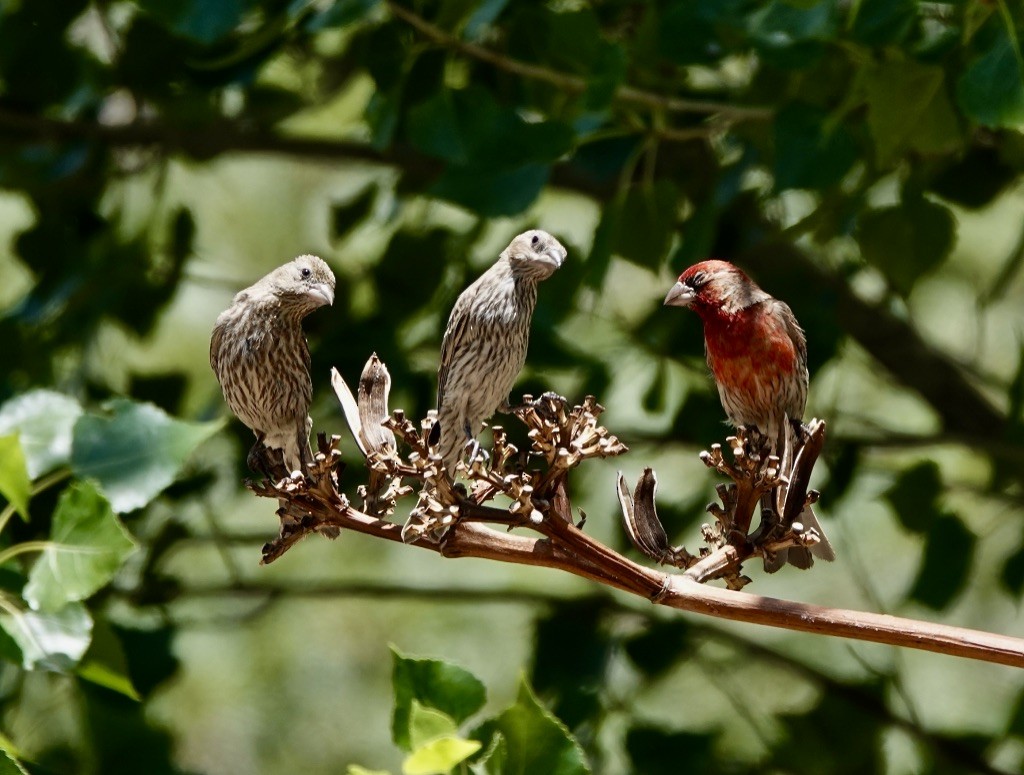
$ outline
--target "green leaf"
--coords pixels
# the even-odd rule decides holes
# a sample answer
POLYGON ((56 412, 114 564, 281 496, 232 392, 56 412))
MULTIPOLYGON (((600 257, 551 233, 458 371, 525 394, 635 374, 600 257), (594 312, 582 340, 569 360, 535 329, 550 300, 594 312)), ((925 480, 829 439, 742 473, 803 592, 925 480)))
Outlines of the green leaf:
POLYGON ((891 505, 897 517, 905 528, 914 532, 923 533, 927 531, 938 516, 938 500, 943 488, 940 472, 937 463, 929 460, 917 464, 903 471, 884 495, 891 505))
POLYGON ((486 217, 512 216, 523 212, 536 200, 548 180, 550 169, 548 165, 538 164, 528 164, 509 171, 487 171, 472 167, 450 167, 429 190, 432 195, 444 198, 486 217))
POLYGON ((977 540, 956 515, 944 514, 935 520, 928 534, 924 559, 909 596, 935 610, 941 610, 947 607, 966 584, 977 540))
POLYGON ((626 735, 626 748, 634 772, 641 772, 647 775, 673 775, 678 771, 678 761, 686 761, 688 772, 711 772, 717 770, 712 735, 685 731, 671 731, 653 726, 643 725, 630 728, 626 735))
POLYGON ((548 775, 585 775, 591 772, 582 748, 562 722, 540 704, 524 678, 521 683, 516 703, 480 727, 473 736, 496 749, 486 763, 487 772, 496 775, 519 775, 523 773, 544 773, 548 775), (502 738, 495 743, 496 736, 502 738))
POLYGON ((0 493, 14 508, 27 523, 28 519, 28 505, 31 495, 31 481, 28 474, 26 462, 19 439, 17 435, 0 436, 0 493))
POLYGON ((438 93, 413 107, 408 114, 408 130, 410 143, 423 153, 454 163, 464 163, 468 161, 468 150, 462 136, 460 124, 450 92, 446 90, 438 93))
POLYGON ((1000 579, 1004 587, 1015 597, 1019 597, 1024 590, 1024 544, 1018 550, 1007 559, 1003 567, 1000 575, 1000 579))
POLYGON ((389 771, 379 770, 372 770, 356 764, 351 764, 347 766, 346 775, 390 775, 389 771))
POLYGON ((663 675, 681 661, 689 658, 694 648, 691 625, 683 619, 671 619, 662 621, 651 621, 645 630, 625 641, 625 651, 631 662, 648 678, 656 678, 663 675))
POLYGON ((0 436, 15 431, 19 436, 26 460, 29 476, 33 480, 69 462, 71 453, 72 435, 74 424, 82 413, 82 408, 74 398, 55 391, 40 389, 23 394, 8 401, 0 408, 0 436))
POLYGON ((127 660, 122 645, 115 632, 103 618, 95 621, 90 645, 76 672, 83 679, 116 692, 136 701, 141 701, 141 697, 132 683, 128 670, 127 660))
POLYGON ((732 28, 739 29, 745 22, 742 15, 743 3, 736 0, 719 0, 715 2, 677 2, 668 5, 657 26, 658 47, 662 56, 682 65, 713 62, 721 56, 722 44, 718 30, 732 28))
POLYGON ((349 200, 332 204, 331 211, 331 239, 338 240, 344 238, 350 231, 365 220, 372 213, 378 190, 375 185, 369 185, 361 190, 349 200))
POLYGON ((480 741, 468 740, 453 736, 443 736, 415 750, 404 759, 402 766, 403 775, 444 775, 481 749, 480 741))
POLYGON ((22 651, 24 668, 30 670, 43 670, 66 672, 74 668, 84 655, 90 643, 93 622, 87 609, 81 603, 72 603, 55 613, 6 610, 0 614, 0 625, 14 640, 22 651))
POLYGON ((105 405, 108 411, 105 415, 85 414, 75 423, 72 450, 72 467, 76 476, 95 479, 116 513, 123 513, 143 507, 173 481, 194 449, 222 426, 224 422, 194 423, 177 420, 153 405, 137 403, 126 399, 117 399, 105 405))
POLYGON ((962 140, 960 128, 946 91, 945 74, 941 67, 916 63, 912 59, 868 65, 861 74, 861 84, 865 92, 868 108, 867 123, 875 144, 878 163, 884 167, 890 166, 908 151, 930 154, 948 153, 960 147, 962 140))
POLYGON ((861 215, 856 234, 864 259, 881 270, 898 292, 904 295, 909 293, 919 278, 934 269, 944 261, 952 249, 955 233, 955 221, 948 208, 918 196, 911 196, 902 205, 870 210, 861 215))
POLYGON ((240 22, 243 14, 249 4, 246 0, 218 0, 218 2, 208 2, 204 0, 149 0, 144 5, 145 10, 179 35, 200 43, 212 43, 222 38, 232 31, 240 22))
POLYGON ((411 748, 415 750, 438 738, 457 734, 458 726, 452 718, 443 712, 425 706, 414 699, 411 703, 410 709, 409 732, 411 748))
POLYGON ((957 88, 957 98, 964 113, 981 125, 994 128, 1019 128, 1024 125, 1024 73, 1012 40, 1002 27, 990 49, 973 61, 958 81, 957 88))
POLYGON ((826 113, 809 105, 794 103, 780 111, 774 123, 775 149, 775 184, 777 189, 800 188, 815 189, 826 188, 839 182, 858 158, 858 150, 850 134, 841 123, 830 128, 826 126, 826 113))
POLYGON ((0 775, 30 775, 20 760, 24 756, 6 735, 0 732, 0 750, 3 754, 3 758, 0 761, 0 775))
POLYGON ((674 183, 660 178, 651 185, 638 185, 630 188, 621 207, 620 224, 625 227, 618 230, 615 243, 615 252, 628 260, 647 267, 656 267, 666 258, 675 226, 678 220, 678 193, 674 183))
POLYGON ((114 513, 106 500, 90 482, 77 482, 62 493, 54 513, 50 539, 53 545, 46 548, 32 568, 23 596, 33 609, 53 612, 61 609, 68 602, 84 600, 108 583, 119 569, 125 558, 134 551, 136 544, 114 513))
POLYGON ((906 36, 917 17, 918 7, 916 0, 860 0, 860 2, 852 4, 854 16, 851 33, 854 38, 869 45, 877 46, 899 41, 906 36))
POLYGON ((413 700, 422 706, 440 711, 453 719, 456 724, 461 723, 483 706, 486 698, 486 690, 482 683, 468 671, 454 665, 440 661, 407 657, 392 646, 393 664, 393 687, 395 698, 395 706, 392 721, 392 735, 396 744, 405 751, 412 751, 411 732, 410 728, 413 700))
POLYGON ((822 41, 830 41, 835 37, 836 25, 835 0, 825 0, 801 6, 782 0, 775 0, 749 16, 748 34, 766 60, 781 67, 794 68, 805 68, 813 65, 822 52, 822 41))

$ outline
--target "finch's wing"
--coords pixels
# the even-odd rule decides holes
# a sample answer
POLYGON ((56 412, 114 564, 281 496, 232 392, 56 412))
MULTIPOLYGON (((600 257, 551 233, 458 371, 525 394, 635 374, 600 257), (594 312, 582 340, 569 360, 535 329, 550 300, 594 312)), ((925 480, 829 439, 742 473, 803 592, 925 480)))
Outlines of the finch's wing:
POLYGON ((220 381, 219 355, 224 334, 224 325, 216 325, 211 335, 210 354, 210 364, 218 379, 220 381))
POLYGON ((783 324, 786 333, 792 342, 797 360, 798 379, 796 384, 798 394, 791 396, 785 410, 792 420, 802 421, 807 399, 808 374, 807 363, 807 350, 806 337, 790 307, 786 303, 772 298, 771 303, 773 307, 772 311, 783 324))
POLYGON ((778 313, 778 318, 783 322, 786 331, 793 343, 799 362, 803 368, 806 368, 807 354, 806 336, 791 309, 786 303, 776 299, 772 299, 772 303, 778 313))
POLYGON ((438 388, 437 409, 441 408, 450 369, 456 354, 470 335, 471 327, 469 321, 470 317, 466 312, 462 296, 457 302, 450 317, 443 339, 438 372, 438 388))

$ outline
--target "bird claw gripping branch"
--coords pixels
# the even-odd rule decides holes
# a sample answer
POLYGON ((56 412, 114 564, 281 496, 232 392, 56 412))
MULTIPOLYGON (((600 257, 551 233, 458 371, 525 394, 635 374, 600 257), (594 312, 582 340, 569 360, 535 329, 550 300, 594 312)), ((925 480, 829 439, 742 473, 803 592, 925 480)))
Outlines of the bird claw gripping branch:
MULTIPOLYGON (((512 413, 528 426, 532 457, 545 460, 543 469, 527 469, 526 460, 499 425, 492 428, 493 446, 490 455, 479 455, 458 464, 471 485, 455 484, 444 470, 442 459, 428 441, 437 415, 432 411, 418 426, 399 409, 388 415, 390 377, 384 364, 374 353, 361 374, 356 397, 335 369, 331 381, 354 437, 369 470, 369 481, 357 488, 361 512, 390 527, 385 518, 396 510, 398 499, 415 492, 408 480, 422 481, 416 503, 402 529, 402 540, 439 543, 459 520, 485 521, 504 525, 541 527, 552 515, 563 522, 572 521, 565 480, 568 472, 588 458, 618 456, 628 448, 597 421, 603 409, 591 395, 576 407, 552 392, 535 399, 529 395, 512 413), (506 509, 484 505, 501 494, 512 502, 506 509)), ((355 511, 338 488, 341 469, 339 438, 319 436, 319 452, 303 475, 247 484, 258 495, 280 499, 281 535, 264 548, 264 562, 272 562, 304 535, 315 531, 334 537, 342 520, 330 516, 331 508, 342 513, 355 511)))
POLYGON ((277 512, 280 519, 280 532, 278 537, 264 545, 262 552, 262 564, 269 564, 286 552, 292 545, 313 531, 332 539, 339 535, 340 525, 324 515, 349 507, 348 499, 338 491, 339 477, 345 467, 339 447, 341 436, 334 435, 329 439, 321 432, 317 437, 318 450, 304 475, 296 471, 288 477, 277 480, 246 481, 247 487, 257 495, 278 499, 281 505, 277 512))

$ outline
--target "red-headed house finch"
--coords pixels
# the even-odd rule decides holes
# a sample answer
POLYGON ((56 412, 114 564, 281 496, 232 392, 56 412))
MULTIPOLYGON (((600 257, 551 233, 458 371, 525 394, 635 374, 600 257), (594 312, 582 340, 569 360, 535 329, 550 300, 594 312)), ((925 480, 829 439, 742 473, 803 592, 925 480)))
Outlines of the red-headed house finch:
POLYGON ((455 468, 466 445, 473 445, 484 421, 507 402, 509 394, 525 362, 528 345, 530 323, 537 299, 537 285, 560 267, 567 256, 566 250, 552 235, 540 230, 531 230, 516 236, 494 264, 459 296, 450 316, 443 340, 438 375, 438 420, 431 432, 430 443, 440 441, 439 452, 449 476, 454 478, 455 468))
MULTIPOLYGON (((725 261, 708 260, 689 267, 680 276, 665 298, 664 305, 688 307, 695 311, 703 323, 707 363, 715 380, 723 407, 732 425, 755 428, 770 439, 773 453, 784 459, 794 437, 793 423, 800 424, 806 404, 808 376, 805 335, 788 305, 765 292, 737 267, 725 261)), ((795 547, 778 552, 774 561, 766 557, 765 570, 774 571, 787 561, 798 567, 807 568, 812 562, 810 554, 825 560, 834 560, 835 554, 809 505, 800 515, 804 527, 816 529, 822 540, 810 549, 795 547)), ((782 474, 788 476, 787 461, 783 459, 782 474)))
POLYGON ((283 463, 287 471, 303 470, 312 459, 308 441, 311 423, 308 413, 312 397, 309 350, 301 326, 303 318, 321 306, 334 304, 335 277, 328 265, 317 256, 303 255, 274 270, 235 296, 231 306, 218 316, 211 338, 210 361, 228 405, 234 414, 255 433, 257 440, 249 456, 249 467, 270 474, 283 463), (280 459, 268 460, 267 451, 280 450, 280 459))

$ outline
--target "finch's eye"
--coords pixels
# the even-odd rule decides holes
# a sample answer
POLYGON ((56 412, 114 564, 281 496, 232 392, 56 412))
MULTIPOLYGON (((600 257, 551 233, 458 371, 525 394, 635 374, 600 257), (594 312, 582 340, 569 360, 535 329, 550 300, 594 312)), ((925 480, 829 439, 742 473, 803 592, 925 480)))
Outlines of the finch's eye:
POLYGON ((534 234, 531 240, 531 244, 535 246, 540 241, 538 236, 534 234))
POLYGON ((707 283, 707 276, 702 272, 698 272, 691 277, 688 284, 694 289, 698 289, 707 283))
POLYGON ((307 278, 311 276, 312 273, 310 268, 306 267, 305 267, 301 269, 301 274, 303 278, 307 278))

